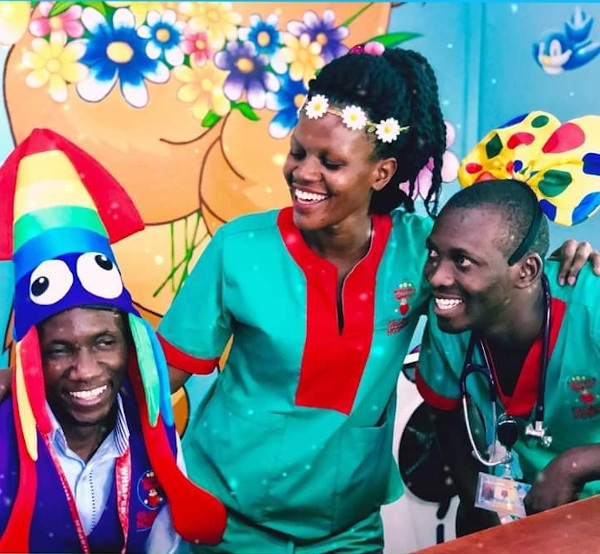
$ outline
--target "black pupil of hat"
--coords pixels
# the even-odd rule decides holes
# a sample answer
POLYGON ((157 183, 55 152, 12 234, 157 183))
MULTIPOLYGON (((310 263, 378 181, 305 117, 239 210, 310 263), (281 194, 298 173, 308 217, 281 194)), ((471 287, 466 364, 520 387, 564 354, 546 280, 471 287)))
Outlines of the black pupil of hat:
POLYGON ((44 276, 37 278, 32 284, 31 287, 31 293, 35 296, 39 296, 43 294, 47 290, 49 286, 49 279, 44 276))
POLYGON ((112 263, 106 256, 98 254, 95 258, 96 263, 103 269, 108 271, 112 269, 113 265, 112 263))

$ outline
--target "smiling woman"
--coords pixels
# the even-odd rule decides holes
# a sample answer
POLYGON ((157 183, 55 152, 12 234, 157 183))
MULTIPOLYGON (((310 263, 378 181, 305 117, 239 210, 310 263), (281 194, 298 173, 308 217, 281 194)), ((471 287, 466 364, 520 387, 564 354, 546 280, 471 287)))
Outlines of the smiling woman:
POLYGON ((224 539, 218 546, 193 545, 196 552, 273 553, 305 547, 316 553, 350 550, 363 553, 381 552, 384 545, 379 507, 401 495, 400 475, 391 451, 397 377, 427 295, 421 273, 430 221, 411 213, 415 180, 422 167, 431 162, 432 185, 426 200, 427 211, 435 212, 441 178, 441 162, 446 143, 446 129, 438 101, 436 79, 427 61, 415 51, 358 45, 351 53, 329 62, 308 84, 283 170, 292 201, 292 207, 239 217, 219 228, 158 328, 171 368, 172 389, 179 387, 192 372, 211 373, 232 334, 234 339, 224 368, 208 398, 186 430, 184 449, 191 478, 224 500, 228 508, 228 524, 224 539), (399 188, 404 181, 411 183, 408 195, 399 188))

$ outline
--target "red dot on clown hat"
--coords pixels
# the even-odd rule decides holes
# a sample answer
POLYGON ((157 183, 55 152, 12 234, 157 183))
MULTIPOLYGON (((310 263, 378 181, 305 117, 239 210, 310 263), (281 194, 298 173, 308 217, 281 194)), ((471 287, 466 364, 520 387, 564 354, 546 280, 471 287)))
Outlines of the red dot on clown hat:
POLYGON ((576 124, 568 122, 559 127, 550 137, 543 147, 542 149, 544 153, 563 153, 581 146, 585 140, 585 134, 581 127, 576 124))
POLYGON ((496 179, 496 177, 491 173, 486 171, 477 177, 476 181, 477 183, 496 179))
POLYGON ((482 170, 482 166, 480 164, 473 162, 466 164, 465 169, 469 174, 475 174, 481 171, 482 170))
POLYGON ((517 132, 512 135, 507 142, 507 146, 509 149, 513 149, 522 144, 527 145, 531 144, 535 140, 535 136, 533 134, 525 132, 517 132))

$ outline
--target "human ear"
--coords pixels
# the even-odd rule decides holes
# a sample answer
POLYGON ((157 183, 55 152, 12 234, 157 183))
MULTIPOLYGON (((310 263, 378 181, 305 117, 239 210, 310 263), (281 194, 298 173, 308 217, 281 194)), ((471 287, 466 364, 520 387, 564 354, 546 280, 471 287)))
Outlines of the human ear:
POLYGON ((529 253, 517 263, 517 271, 518 269, 516 286, 519 288, 525 288, 530 286, 537 281, 543 270, 543 262, 540 256, 536 253, 529 253))
POLYGON ((397 162, 395 158, 391 157, 385 159, 379 160, 375 169, 375 179, 372 186, 373 190, 378 191, 384 188, 395 173, 397 168, 397 162))

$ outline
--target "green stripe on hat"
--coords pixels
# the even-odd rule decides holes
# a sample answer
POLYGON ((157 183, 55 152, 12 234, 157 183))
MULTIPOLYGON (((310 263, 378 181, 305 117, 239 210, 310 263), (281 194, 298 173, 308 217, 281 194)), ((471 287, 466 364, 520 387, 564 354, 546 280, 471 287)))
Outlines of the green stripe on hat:
POLYGON ((31 239, 43 233, 48 230, 58 228, 70 228, 85 229, 96 233, 102 236, 108 237, 107 232, 99 216, 97 211, 88 208, 78 207, 71 207, 62 205, 39 210, 25 214, 18 219, 14 225, 14 251, 18 250, 21 246, 31 239))

